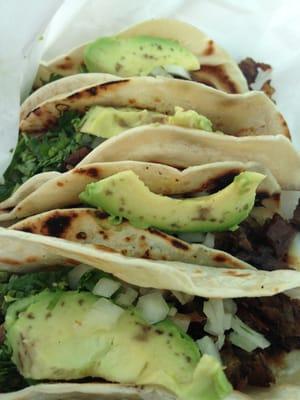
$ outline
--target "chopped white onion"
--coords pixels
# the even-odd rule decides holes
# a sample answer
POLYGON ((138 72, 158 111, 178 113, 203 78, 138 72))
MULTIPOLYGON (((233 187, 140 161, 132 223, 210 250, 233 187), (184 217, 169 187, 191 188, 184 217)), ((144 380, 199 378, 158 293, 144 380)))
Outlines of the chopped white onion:
POLYGON ((186 333, 188 330, 191 320, 189 316, 184 314, 177 313, 174 317, 171 318, 174 323, 186 333))
POLYGON ((272 68, 268 68, 267 70, 263 70, 260 68, 258 68, 258 72, 255 82, 251 83, 250 86, 252 90, 261 90, 263 85, 271 78, 272 70, 272 68))
POLYGON ((204 245, 210 248, 214 248, 215 241, 215 237, 214 234, 210 233, 207 233, 205 238, 203 242, 203 246, 204 245))
POLYGON ((116 303, 121 306, 128 307, 132 305, 138 296, 138 291, 137 291, 130 287, 125 287, 122 292, 118 294, 115 300, 116 303))
POLYGON ((181 233, 177 235, 179 239, 189 243, 202 243, 204 240, 206 235, 202 232, 187 232, 185 233, 181 233))
POLYGON ((181 305, 185 305, 185 304, 190 302, 193 301, 193 300, 195 296, 178 291, 172 291, 173 294, 180 303, 181 305))
POLYGON ((237 309, 236 305, 233 300, 229 299, 222 300, 220 299, 211 299, 204 302, 203 307, 203 312, 207 317, 207 321, 204 327, 204 331, 212 335, 217 336, 216 346, 220 349, 224 346, 225 336, 224 332, 232 328, 233 315, 236 313, 237 309))
POLYGON ((76 290, 78 286, 80 280, 83 275, 87 272, 93 269, 93 268, 89 266, 84 264, 80 264, 72 269, 68 274, 68 277, 69 285, 72 290, 76 290))
POLYGON ((237 311, 237 306, 233 299, 225 299, 223 300, 224 308, 225 312, 229 313, 233 315, 235 315, 237 311))
POLYGON ((120 288, 121 284, 121 283, 115 280, 107 278, 104 277, 99 280, 95 286, 92 292, 96 295, 99 296, 109 298, 120 288))
POLYGON ((184 78, 182 79, 192 80, 191 76, 187 70, 182 67, 178 65, 168 65, 164 66, 164 68, 168 73, 175 77, 184 78))
POLYGON ((203 307, 203 312, 207 317, 207 321, 204 327, 204 331, 210 334, 217 336, 223 334, 225 329, 224 324, 224 313, 223 300, 217 299, 211 299, 204 302, 203 307))
POLYGON ((99 329, 108 330, 112 328, 118 321, 121 316, 125 310, 122 308, 116 305, 111 301, 102 297, 101 299, 94 303, 90 311, 86 315, 83 323, 87 324, 91 327, 95 329, 99 329))
POLYGON ((243 349, 248 352, 251 352, 257 348, 261 348, 263 349, 270 346, 270 342, 261 334, 252 329, 248 326, 236 316, 234 316, 232 322, 233 332, 230 333, 229 338, 232 344, 243 349))
POLYGON ((222 334, 218 336, 216 343, 216 345, 219 350, 223 347, 225 340, 225 334, 222 334))
POLYGON ((137 308, 141 313, 142 317, 150 324, 154 324, 163 320, 167 317, 169 311, 169 307, 165 300, 160 292, 153 292, 143 296, 138 299, 137 308))
POLYGON ((221 358, 217 347, 213 340, 208 336, 204 336, 204 337, 196 341, 197 344, 202 354, 207 354, 215 358, 219 361, 221 362, 221 358))

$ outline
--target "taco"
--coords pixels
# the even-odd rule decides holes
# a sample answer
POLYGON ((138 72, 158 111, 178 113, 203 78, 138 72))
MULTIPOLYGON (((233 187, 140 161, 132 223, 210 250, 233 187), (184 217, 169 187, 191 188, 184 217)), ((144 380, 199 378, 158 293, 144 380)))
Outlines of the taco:
MULTIPOLYGON (((116 136, 131 128, 151 123, 155 133, 159 133, 162 125, 167 124, 171 130, 176 127, 196 128, 200 137, 206 131, 217 134, 211 136, 212 142, 220 136, 268 135, 269 134, 289 136, 287 125, 273 104, 264 94, 257 92, 241 95, 230 95, 205 86, 183 81, 148 78, 136 78, 115 81, 116 77, 100 74, 82 74, 82 76, 69 77, 41 88, 25 101, 21 109, 20 138, 11 164, 4 175, 5 183, 0 186, 0 199, 5 200, 25 182, 22 192, 30 193, 32 185, 37 187, 35 175, 51 171, 63 172, 74 167, 94 149, 99 148, 99 144, 108 138, 116 136), (65 90, 74 90, 68 94, 65 90), (222 135, 220 130, 227 135, 222 135), (258 107, 260 112, 258 117, 258 107)), ((6 203, 1 203, 0 208, 4 209, 12 206, 6 203)), ((36 178, 40 181, 49 179, 47 175, 36 178)), ((217 157, 214 161, 219 161, 217 157)))
POLYGON ((117 36, 99 38, 89 43, 84 44, 72 50, 67 54, 50 61, 41 63, 34 86, 37 88, 47 83, 65 76, 77 74, 81 72, 96 72, 113 74, 121 77, 144 76, 148 75, 157 76, 172 77, 191 80, 202 83, 229 93, 242 93, 248 91, 247 81, 235 61, 217 44, 196 28, 186 23, 170 19, 158 19, 143 22, 115 35, 117 36))
POLYGON ((0 269, 10 271, 1 275, 1 311, 3 320, 0 362, 2 366, 0 378, 7 385, 0 389, 12 393, 0 395, 0 399, 22 399, 95 398, 122 398, 147 399, 151 398, 208 399, 231 399, 248 398, 238 392, 246 393, 256 399, 275 398, 282 399, 299 392, 297 366, 299 342, 299 303, 297 291, 282 292, 300 285, 299 274, 291 270, 270 272, 240 269, 232 270, 175 262, 145 260, 127 257, 93 245, 75 243, 61 239, 0 228, 1 255, 17 257, 44 253, 50 262, 47 267, 41 264, 34 266, 40 270, 21 275, 29 268, 21 263, 11 268, 2 264, 0 269), (59 268, 58 258, 66 260, 65 266, 59 268), (65 267, 71 259, 76 266, 72 269, 65 267), (232 386, 238 391, 232 393, 232 386))

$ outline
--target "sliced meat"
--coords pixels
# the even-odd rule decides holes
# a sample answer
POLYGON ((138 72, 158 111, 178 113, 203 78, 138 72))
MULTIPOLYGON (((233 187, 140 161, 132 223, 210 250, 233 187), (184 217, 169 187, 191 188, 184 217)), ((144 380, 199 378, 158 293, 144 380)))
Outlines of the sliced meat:
POLYGON ((276 348, 286 351, 290 351, 294 349, 300 349, 300 301, 289 297, 283 294, 269 297, 238 299, 237 301, 238 309, 237 314, 246 324, 255 330, 262 333, 276 348))
POLYGON ((260 90, 261 90, 271 99, 275 102, 272 96, 274 95, 276 90, 275 89, 271 84, 271 80, 269 79, 263 84, 260 90))
POLYGON ((75 167, 82 159, 86 157, 86 155, 90 153, 91 149, 88 147, 82 147, 73 152, 64 162, 66 171, 67 170, 69 170, 75 167))
POLYGON ((300 230, 300 199, 299 199, 296 209, 294 210, 293 217, 290 222, 299 230, 300 230))
POLYGON ((273 248, 276 255, 281 260, 286 254, 296 233, 296 231, 293 226, 283 219, 279 214, 275 214, 271 220, 267 221, 264 227, 264 231, 266 239, 272 248, 273 248))
POLYGON ((260 68, 262 71, 272 70, 272 67, 268 64, 257 62, 251 58, 247 57, 239 63, 239 66, 247 81, 250 89, 250 85, 255 82, 256 79, 260 68))
POLYGON ((226 342, 220 353, 223 362, 226 366, 225 371, 228 379, 236 390, 244 390, 248 385, 264 387, 268 387, 276 381, 272 371, 268 365, 266 357, 263 351, 259 350, 249 353, 230 344, 230 342, 226 342))
POLYGON ((215 234, 215 247, 231 254, 247 262, 260 269, 267 270, 285 269, 289 267, 286 261, 286 256, 289 247, 296 233, 296 231, 292 225, 285 221, 280 215, 275 214, 272 219, 267 220, 263 226, 259 225, 254 219, 250 217, 240 225, 239 229, 233 232, 224 232, 215 234))

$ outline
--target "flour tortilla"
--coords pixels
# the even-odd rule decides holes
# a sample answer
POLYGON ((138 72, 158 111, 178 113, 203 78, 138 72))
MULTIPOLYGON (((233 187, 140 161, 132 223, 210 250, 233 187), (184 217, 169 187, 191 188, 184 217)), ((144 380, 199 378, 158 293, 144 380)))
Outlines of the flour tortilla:
POLYGON ((112 138, 103 143, 86 156, 78 165, 80 166, 96 162, 102 162, 128 160, 154 162, 168 165, 182 169, 192 166, 207 164, 223 161, 257 162, 269 170, 283 190, 300 190, 300 155, 288 139, 281 135, 273 136, 243 137, 236 137, 177 127, 148 125, 129 130, 118 136, 112 138))
MULTIPOLYGON (((85 383, 81 384, 73 383, 60 383, 56 384, 43 384, 35 385, 20 391, 12 393, 0 395, 0 400, 128 400, 177 400, 172 394, 157 388, 145 387, 141 388, 134 386, 117 384, 103 383, 85 383)), ((248 396, 235 392, 229 396, 224 400, 251 400, 248 396)), ((299 399, 293 396, 293 399, 297 400, 299 399)))
MULTIPOLYGON (((236 62, 221 47, 199 30, 191 25, 177 20, 167 19, 159 19, 155 20, 149 20, 131 27, 116 35, 125 38, 143 35, 172 39, 177 41, 184 47, 191 51, 199 58, 200 64, 200 70, 192 74, 195 81, 199 81, 229 93, 242 93, 248 91, 248 86, 246 80, 236 62)), ((44 81, 48 81, 51 73, 59 74, 63 76, 73 75, 79 73, 83 62, 83 51, 88 42, 68 52, 70 53, 60 56, 49 62, 42 62, 37 75, 34 86, 36 88, 41 86, 44 81)))
MULTIPOLYGON (((79 384, 60 383, 56 384, 41 384, 32 386, 17 392, 6 394, 0 394, 0 400, 126 400, 175 400, 174 396, 166 392, 152 388, 141 388, 116 384, 87 383, 79 384)), ((280 385, 265 389, 261 388, 251 392, 247 395, 235 391, 231 395, 227 396, 225 400, 300 400, 300 387, 296 385, 280 385)))
POLYGON ((70 93, 82 88, 97 84, 102 84, 106 82, 111 82, 119 80, 120 78, 116 76, 108 74, 90 73, 84 74, 79 74, 72 76, 66 77, 62 80, 54 81, 49 83, 45 86, 43 86, 36 91, 32 94, 22 103, 20 113, 20 120, 24 119, 29 112, 37 107, 37 106, 50 98, 55 97, 61 95, 65 93, 70 93))
POLYGON ((120 107, 134 107, 153 110, 164 113, 174 113, 174 106, 179 106, 186 110, 192 109, 204 115, 212 121, 214 128, 227 134, 237 136, 282 135, 290 137, 289 129, 285 120, 274 104, 263 92, 255 91, 235 95, 225 93, 207 86, 193 82, 174 79, 143 77, 136 77, 116 80, 116 77, 99 74, 83 74, 85 75, 60 80, 44 88, 41 96, 39 91, 32 94, 21 109, 22 118, 20 124, 20 130, 29 133, 46 130, 55 123, 61 114, 62 110, 70 109, 85 112, 87 108, 96 105, 120 107), (82 82, 82 86, 78 88, 77 84, 71 84, 73 78, 75 82, 82 82), (69 91, 73 85, 74 90, 69 91), (48 98, 40 103, 44 98, 48 98))
POLYGON ((11 226, 11 229, 33 233, 48 236, 53 236, 65 239, 69 241, 85 244, 92 244, 101 245, 127 256, 157 260, 179 261, 184 262, 215 267, 238 269, 254 269, 250 265, 224 252, 210 248, 200 244, 190 244, 158 230, 154 229, 141 229, 133 227, 129 222, 125 221, 117 225, 109 223, 109 216, 98 210, 87 208, 75 208, 77 209, 54 210, 28 218, 11 226))
POLYGON ((290 270, 263 271, 252 269, 242 269, 218 268, 172 261, 158 261, 124 256, 102 245, 75 243, 64 239, 40 235, 8 229, 0 228, 0 270, 12 272, 22 273, 52 266, 72 266, 84 263, 112 274, 124 281, 142 287, 173 290, 208 298, 219 298, 222 292, 222 298, 250 297, 271 296, 300 286, 300 275, 298 271, 290 270))
POLYGON ((50 173, 39 174, 32 178, 23 185, 8 199, 0 204, 0 222, 24 217, 46 211, 80 204, 78 195, 85 189, 86 185, 125 170, 133 170, 153 192, 164 195, 183 195, 211 190, 217 187, 218 183, 247 170, 263 173, 267 177, 258 188, 258 194, 274 199, 274 207, 278 206, 278 200, 280 193, 280 187, 270 172, 256 163, 228 162, 223 162, 191 167, 182 171, 165 165, 146 162, 122 161, 118 162, 108 162, 83 165, 63 174, 56 173, 47 180, 50 173))

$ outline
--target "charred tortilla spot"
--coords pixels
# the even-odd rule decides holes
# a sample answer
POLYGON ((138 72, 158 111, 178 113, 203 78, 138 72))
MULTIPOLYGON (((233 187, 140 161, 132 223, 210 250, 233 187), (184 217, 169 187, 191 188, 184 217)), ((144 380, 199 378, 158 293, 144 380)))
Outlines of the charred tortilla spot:
POLYGON ((218 89, 223 88, 226 92, 234 94, 239 93, 237 86, 230 78, 225 69, 223 65, 207 65, 203 64, 205 65, 201 65, 201 69, 192 73, 193 80, 197 81, 218 89))
POLYGON ((107 219, 109 217, 109 213, 108 215, 107 213, 103 211, 98 210, 96 211, 95 212, 95 216, 100 219, 107 219))
POLYGON ((92 87, 88 89, 87 88, 87 92, 93 96, 97 95, 97 87, 92 87))
POLYGON ((91 177, 92 178, 99 178, 99 174, 97 168, 93 167, 90 167, 85 170, 86 174, 87 175, 91 177))
POLYGON ((80 240, 86 240, 87 238, 87 234, 85 232, 81 231, 76 234, 76 238, 80 240))
POLYGON ((131 98, 128 100, 128 101, 130 105, 132 105, 136 104, 136 100, 131 98))
POLYGON ((150 251, 148 248, 144 253, 142 257, 142 258, 149 259, 150 259, 150 251))
POLYGON ((77 100, 84 96, 84 91, 80 92, 76 92, 71 95, 70 94, 67 98, 67 100, 77 100))
POLYGON ((224 263, 228 261, 227 256, 226 258, 225 254, 217 254, 213 256, 214 261, 220 263, 224 263))
POLYGON ((204 183, 201 187, 196 190, 196 192, 201 191, 215 192, 223 189, 233 182, 235 176, 242 172, 242 169, 232 169, 213 178, 212 178, 204 183))
POLYGON ((28 319, 35 319, 35 318, 34 314, 30 312, 31 313, 29 313, 26 315, 28 319))
POLYGON ((74 67, 74 63, 72 61, 70 57, 65 57, 64 62, 60 64, 57 65, 57 69, 58 68, 65 71, 70 70, 74 67))
POLYGON ((126 85, 129 80, 121 80, 119 81, 107 82, 91 88, 85 89, 86 90, 76 92, 71 95, 67 97, 67 100, 75 100, 81 98, 81 97, 86 98, 97 95, 99 91, 114 90, 114 86, 117 90, 121 85, 126 85))
POLYGON ((2 208, 1 207, 0 212, 9 212, 13 210, 15 208, 13 207, 8 207, 4 208, 2 208))
POLYGON ((164 239, 168 239, 168 235, 163 232, 150 227, 149 229, 148 229, 150 233, 154 234, 164 239))
POLYGON ((97 249, 100 250, 107 252, 114 253, 118 253, 117 251, 111 248, 101 244, 93 244, 92 246, 97 249))
POLYGON ((39 260, 38 259, 38 258, 34 256, 30 256, 28 257, 27 257, 25 261, 28 263, 33 263, 39 260))
POLYGON ((0 258, 0 263, 16 266, 20 266, 21 264, 20 262, 12 259, 6 258, 0 258))
POLYGON ((74 218, 78 217, 77 213, 74 212, 69 215, 63 215, 55 214, 44 221, 41 230, 43 235, 58 237, 63 237, 64 233, 71 224, 74 218))
POLYGON ((45 319, 49 319, 52 315, 52 313, 51 312, 47 312, 45 316, 45 319))
POLYGON ((228 275, 236 277, 247 277, 252 275, 249 273, 244 272, 240 272, 233 270, 227 270, 229 271, 224 272, 228 275))
POLYGON ((214 44, 213 40, 209 40, 207 46, 203 52, 202 54, 206 56, 212 55, 214 52, 214 44))
POLYGON ((59 187, 63 187, 64 185, 64 183, 59 181, 57 183, 56 181, 56 185, 59 187))
POLYGON ((284 135, 290 139, 291 139, 291 135, 286 121, 281 113, 278 113, 278 116, 281 123, 284 129, 284 135))
POLYGON ((40 107, 36 108, 34 111, 33 109, 33 114, 37 116, 38 117, 40 117, 42 113, 42 111, 40 107))
POLYGON ((188 244, 184 243, 184 242, 174 238, 171 239, 171 244, 175 247, 182 250, 186 251, 190 249, 189 248, 188 244))

